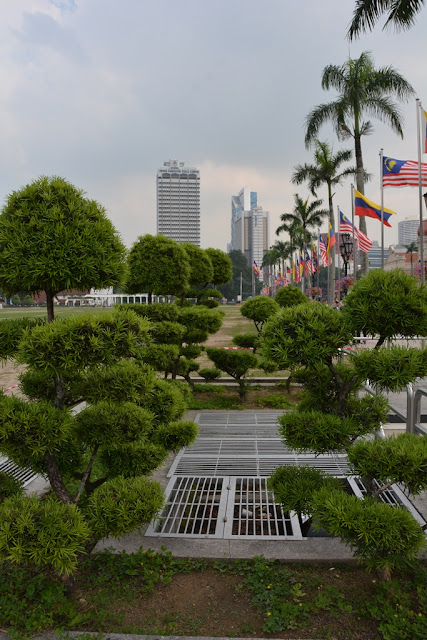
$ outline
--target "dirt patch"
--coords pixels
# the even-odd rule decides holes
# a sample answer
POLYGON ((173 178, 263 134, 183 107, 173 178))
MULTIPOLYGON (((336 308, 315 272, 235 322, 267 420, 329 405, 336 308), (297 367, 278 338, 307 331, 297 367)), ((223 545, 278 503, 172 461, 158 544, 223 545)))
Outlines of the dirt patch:
POLYGON ((120 603, 115 613, 121 613, 124 619, 120 628, 124 627, 146 634, 166 633, 180 635, 221 636, 234 635, 250 637, 260 637, 265 618, 255 611, 251 603, 251 594, 241 592, 241 579, 237 576, 223 575, 209 568, 206 572, 194 574, 180 574, 174 578, 171 584, 162 587, 148 598, 138 597, 131 603, 125 601, 120 603))

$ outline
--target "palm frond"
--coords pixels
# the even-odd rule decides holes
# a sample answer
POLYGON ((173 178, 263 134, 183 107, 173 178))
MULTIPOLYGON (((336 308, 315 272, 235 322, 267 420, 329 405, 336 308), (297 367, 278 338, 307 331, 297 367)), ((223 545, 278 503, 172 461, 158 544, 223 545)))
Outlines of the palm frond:
POLYGON ((425 0, 356 0, 354 14, 347 33, 347 37, 351 41, 359 37, 361 33, 372 30, 379 19, 388 12, 388 16, 383 28, 394 26, 396 30, 406 30, 414 24, 416 16, 425 4, 425 0))

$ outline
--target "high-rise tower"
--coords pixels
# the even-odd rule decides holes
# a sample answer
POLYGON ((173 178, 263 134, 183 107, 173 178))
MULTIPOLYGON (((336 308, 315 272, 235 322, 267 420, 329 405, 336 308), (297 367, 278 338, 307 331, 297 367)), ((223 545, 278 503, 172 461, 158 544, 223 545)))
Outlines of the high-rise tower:
POLYGON ((257 192, 250 191, 246 186, 237 196, 232 196, 231 242, 229 246, 231 250, 239 250, 246 256, 249 266, 253 266, 254 260, 260 269, 263 260, 263 256, 269 247, 269 212, 263 210, 262 206, 258 206, 257 197, 257 192))
POLYGON ((157 233, 161 234, 178 242, 188 242, 200 246, 200 171, 193 167, 186 167, 184 162, 177 160, 169 160, 157 171, 157 233))

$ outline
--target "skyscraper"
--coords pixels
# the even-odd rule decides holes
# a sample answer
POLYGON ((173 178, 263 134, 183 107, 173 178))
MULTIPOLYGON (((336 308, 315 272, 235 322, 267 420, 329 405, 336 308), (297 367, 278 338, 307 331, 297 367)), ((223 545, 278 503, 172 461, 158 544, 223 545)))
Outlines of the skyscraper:
POLYGON ((157 171, 157 233, 161 234, 178 242, 188 242, 200 246, 200 171, 193 167, 186 167, 184 162, 170 159, 157 171))
POLYGON ((416 243, 418 239, 418 235, 417 235, 419 227, 419 217, 414 217, 412 218, 407 218, 403 220, 398 223, 398 246, 406 246, 414 242, 416 243))
POLYGON ((254 260, 260 268, 264 255, 269 247, 269 212, 264 211, 262 207, 258 205, 257 192, 250 191, 248 187, 244 187, 237 196, 232 196, 231 240, 229 247, 232 250, 239 250, 246 256, 249 266, 253 266, 254 260))

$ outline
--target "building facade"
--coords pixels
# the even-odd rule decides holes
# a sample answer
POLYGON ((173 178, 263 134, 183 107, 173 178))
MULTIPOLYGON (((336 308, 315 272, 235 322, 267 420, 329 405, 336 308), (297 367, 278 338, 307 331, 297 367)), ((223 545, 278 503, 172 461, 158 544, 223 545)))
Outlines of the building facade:
POLYGON ((241 251, 245 256, 249 264, 252 268, 254 260, 260 269, 265 252, 269 249, 269 212, 265 211, 258 204, 257 192, 250 191, 249 187, 244 187, 237 196, 232 196, 231 203, 232 210, 231 223, 231 241, 228 249, 241 251))
POLYGON ((177 160, 169 160, 157 171, 157 234, 161 234, 178 242, 188 242, 200 247, 200 173, 198 169, 186 166, 184 162, 177 160))
POLYGON ((398 246, 401 247, 407 246, 413 242, 417 243, 418 239, 419 217, 415 217, 411 218, 408 218, 398 223, 398 246))

